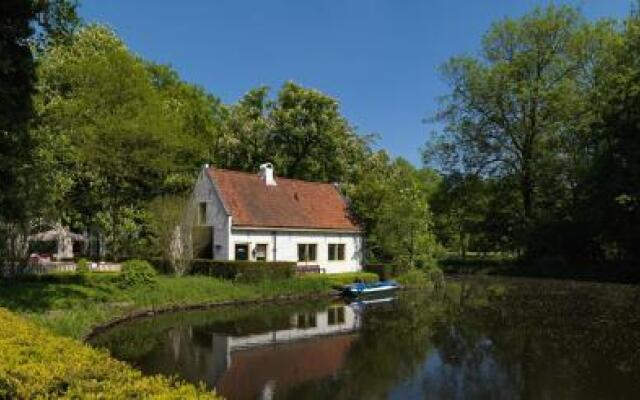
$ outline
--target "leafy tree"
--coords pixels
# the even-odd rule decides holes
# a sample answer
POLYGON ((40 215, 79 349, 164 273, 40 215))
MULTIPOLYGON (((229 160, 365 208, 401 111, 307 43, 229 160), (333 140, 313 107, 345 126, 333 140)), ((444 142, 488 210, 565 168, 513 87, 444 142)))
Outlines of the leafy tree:
POLYGON ((131 227, 131 218, 146 200, 162 192, 174 164, 178 137, 173 134, 173 114, 167 111, 164 99, 156 89, 145 64, 131 53, 112 32, 102 26, 89 26, 77 31, 71 45, 61 44, 47 48, 42 57, 39 70, 38 119, 33 133, 40 139, 38 151, 39 165, 45 167, 42 175, 49 178, 51 206, 48 219, 60 219, 78 227, 100 226, 106 232, 112 244, 112 252, 118 253, 131 227), (119 232, 125 236, 118 239, 119 232))
POLYGON ((428 186, 431 182, 425 179, 426 174, 417 170, 406 160, 400 159, 390 162, 385 152, 374 153, 361 167, 353 184, 347 185, 347 192, 352 202, 352 208, 360 218, 366 230, 368 257, 382 261, 391 261, 410 266, 420 266, 429 263, 437 253, 435 238, 431 232, 432 218, 428 202, 429 193, 428 186))
POLYGON ((219 138, 215 146, 216 152, 215 161, 220 165, 227 168, 248 171, 253 171, 262 163, 275 157, 271 150, 272 146, 270 140, 271 128, 272 124, 269 118, 269 113, 273 103, 268 99, 269 89, 265 86, 253 89, 246 93, 240 101, 231 107, 223 127, 224 132, 219 138))
POLYGON ((147 68, 151 75, 152 82, 162 101, 165 113, 170 116, 169 121, 171 133, 174 138, 171 170, 164 183, 166 190, 175 193, 182 193, 191 190, 195 174, 203 164, 210 163, 216 156, 228 117, 228 110, 217 97, 207 92, 202 88, 182 81, 176 72, 166 65, 147 63, 147 68))
POLYGON ((431 198, 431 204, 434 215, 434 230, 440 242, 451 250, 456 249, 463 258, 468 250, 489 250, 483 240, 484 223, 487 212, 489 198, 488 193, 488 184, 481 177, 470 175, 453 174, 443 177, 439 189, 431 198))
POLYGON ((180 275, 184 274, 187 270, 190 258, 188 252, 184 249, 189 249, 188 242, 188 236, 192 234, 192 226, 185 223, 187 213, 186 212, 188 199, 175 195, 169 196, 160 196, 153 199, 148 206, 149 218, 149 223, 151 230, 152 237, 151 241, 152 249, 152 255, 161 257, 166 264, 175 274, 180 275))
POLYGON ((261 162, 270 161, 274 163, 280 176, 320 181, 337 181, 344 182, 350 180, 355 172, 356 166, 368 156, 372 137, 358 134, 340 112, 339 105, 336 100, 316 90, 302 87, 292 82, 286 82, 278 93, 275 99, 270 99, 268 87, 261 87, 251 90, 237 103, 230 106, 225 116, 221 134, 214 143, 215 156, 214 162, 217 167, 254 171, 261 162))
POLYGON ((611 24, 604 22, 596 26, 590 26, 573 7, 552 7, 537 9, 517 20, 507 19, 493 25, 483 38, 481 58, 455 57, 443 66, 443 72, 452 90, 443 102, 443 108, 436 118, 445 124, 444 133, 430 143, 425 154, 426 161, 437 163, 448 171, 459 171, 464 174, 471 173, 500 179, 505 183, 512 183, 518 205, 516 218, 520 220, 518 231, 513 234, 524 248, 536 223, 556 208, 566 212, 567 203, 579 178, 573 171, 579 169, 573 163, 579 149, 576 143, 581 142, 594 118, 590 97, 595 82, 593 60, 604 51, 601 45, 612 31, 611 24))
POLYGON ((33 219, 38 213, 43 204, 35 187, 39 184, 34 157, 35 141, 29 129, 34 115, 33 96, 36 74, 35 69, 36 65, 31 46, 35 38, 35 31, 41 40, 47 40, 53 36, 62 37, 63 33, 56 29, 60 26, 72 26, 71 19, 75 17, 75 5, 64 0, 39 1, 9 0, 0 3, 0 85, 0 244, 0 267, 4 267, 4 260, 8 258, 14 261, 26 256, 26 237, 33 219), (66 8, 65 13, 57 13, 55 9, 66 8))
POLYGON ((3 2, 0 6, 0 50, 0 99, 1 103, 0 112, 0 222, 9 220, 14 221, 24 218, 26 210, 23 206, 28 198, 22 188, 25 184, 23 171, 28 168, 31 144, 28 132, 28 125, 32 116, 33 109, 31 97, 35 76, 35 69, 33 56, 29 47, 29 39, 33 33, 31 22, 35 17, 36 11, 31 2, 16 0, 3 2))
POLYGON ((363 145, 362 138, 358 137, 345 118, 340 114, 338 101, 316 90, 304 88, 288 81, 281 89, 269 115, 272 125, 269 141, 273 147, 274 160, 285 176, 310 180, 333 181, 342 181, 348 174, 351 163, 359 154, 363 145))
POLYGON ((78 4, 78 0, 31 0, 37 12, 35 19, 40 29, 34 36, 37 51, 41 52, 49 46, 59 44, 69 44, 71 41, 75 32, 81 26, 81 20, 77 13, 78 4))
POLYGON ((595 239, 598 246, 597 255, 606 259, 637 262, 640 258, 638 239, 640 235, 640 12, 636 7, 626 22, 619 41, 608 48, 615 61, 602 63, 599 67, 607 70, 599 84, 597 94, 599 117, 592 125, 597 137, 592 143, 593 166, 581 189, 584 195, 580 204, 583 213, 581 220, 595 239))

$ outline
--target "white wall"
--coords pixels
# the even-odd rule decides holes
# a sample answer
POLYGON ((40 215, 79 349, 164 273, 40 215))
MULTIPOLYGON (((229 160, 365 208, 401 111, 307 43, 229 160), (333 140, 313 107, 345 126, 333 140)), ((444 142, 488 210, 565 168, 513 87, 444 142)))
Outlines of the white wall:
POLYGON ((213 238, 213 243, 214 259, 219 260, 228 260, 230 253, 230 240, 229 242, 231 218, 226 212, 209 177, 203 168, 199 177, 194 190, 193 200, 194 204, 195 222, 197 224, 199 202, 207 202, 207 212, 206 225, 214 227, 213 238))
POLYGON ((234 259, 235 253, 234 249, 236 243, 249 243, 250 259, 254 259, 255 244, 267 243, 267 261, 274 261, 274 242, 276 246, 276 261, 298 261, 298 244, 307 243, 317 245, 317 261, 302 262, 298 265, 318 265, 328 273, 349 272, 361 271, 362 262, 362 239, 360 234, 354 233, 299 231, 286 231, 252 230, 232 227, 230 245, 230 259, 234 259), (328 244, 345 244, 345 261, 328 261, 328 244))
POLYGON ((357 331, 361 326, 361 320, 351 306, 345 305, 332 306, 327 310, 316 312, 295 314, 291 316, 291 328, 267 332, 244 336, 228 336, 228 351, 230 352, 236 349, 245 349, 251 347, 255 347, 280 343, 284 343, 321 336, 332 335, 357 331), (312 327, 299 328, 295 326, 299 314, 315 314, 316 325, 312 327), (342 309, 344 313, 344 322, 339 322, 329 323, 329 310, 337 311, 337 309, 342 309))
POLYGON ((254 250, 256 244, 267 243, 267 261, 289 261, 298 262, 298 243, 315 243, 317 247, 317 260, 306 263, 297 263, 301 265, 318 265, 328 273, 361 271, 362 266, 363 242, 361 234, 355 233, 348 233, 317 231, 253 230, 232 227, 232 217, 227 214, 215 188, 205 170, 203 168, 196 184, 193 195, 193 208, 195 215, 195 223, 198 224, 199 203, 207 202, 207 212, 206 225, 214 227, 213 240, 214 260, 232 260, 235 256, 235 243, 249 243, 250 260, 255 260, 254 250), (345 261, 328 261, 328 244, 345 244, 345 261), (274 244, 277 249, 276 256, 274 260, 274 244))

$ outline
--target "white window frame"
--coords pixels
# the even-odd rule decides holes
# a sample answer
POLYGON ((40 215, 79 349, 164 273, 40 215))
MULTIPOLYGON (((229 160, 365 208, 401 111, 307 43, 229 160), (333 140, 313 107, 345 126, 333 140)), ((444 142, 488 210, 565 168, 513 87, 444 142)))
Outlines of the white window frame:
POLYGON ((297 243, 296 249, 297 255, 297 262, 300 263, 317 263, 318 261, 318 243, 310 242, 299 242, 301 243, 297 243), (302 245, 307 246, 305 251, 307 258, 309 254, 309 246, 315 246, 315 259, 311 260, 311 259, 300 260, 299 253, 299 246, 301 246, 302 245))
POLYGON ((346 261, 347 257, 346 256, 346 244, 344 243, 328 243, 327 248, 327 260, 330 262, 341 262, 346 261), (339 253, 338 246, 342 246, 343 249, 342 254, 343 258, 339 258, 339 253), (331 246, 335 246, 335 254, 332 254, 331 249, 331 246), (336 258, 331 258, 332 255, 336 255, 336 258))
POLYGON ((269 244, 267 243, 261 242, 253 245, 253 252, 252 250, 254 261, 265 261, 263 262, 269 261, 269 244), (263 260, 258 260, 257 255, 257 247, 262 245, 266 246, 265 247, 265 251, 264 255, 265 259, 263 260))

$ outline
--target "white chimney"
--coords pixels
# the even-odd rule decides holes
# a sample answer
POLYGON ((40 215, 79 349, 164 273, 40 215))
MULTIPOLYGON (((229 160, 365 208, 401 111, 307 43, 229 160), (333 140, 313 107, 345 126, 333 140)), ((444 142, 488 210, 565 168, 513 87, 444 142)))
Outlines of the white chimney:
POLYGON ((270 163, 265 163, 260 165, 260 175, 267 186, 276 186, 277 184, 274 178, 273 167, 274 166, 270 163))

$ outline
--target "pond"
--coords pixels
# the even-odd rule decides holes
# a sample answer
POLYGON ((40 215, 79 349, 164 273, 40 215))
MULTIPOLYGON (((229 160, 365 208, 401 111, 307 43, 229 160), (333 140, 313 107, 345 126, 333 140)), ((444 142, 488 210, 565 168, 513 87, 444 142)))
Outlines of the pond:
POLYGON ((563 281, 487 278, 450 279, 444 290, 431 293, 410 291, 399 293, 397 298, 350 304, 339 301, 325 301, 233 307, 168 314, 120 325, 94 338, 91 344, 109 349, 114 357, 128 362, 147 373, 177 375, 191 382, 202 382, 229 399, 502 399, 528 398, 597 399, 637 398, 640 388, 640 287, 563 281))

